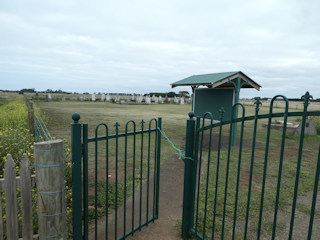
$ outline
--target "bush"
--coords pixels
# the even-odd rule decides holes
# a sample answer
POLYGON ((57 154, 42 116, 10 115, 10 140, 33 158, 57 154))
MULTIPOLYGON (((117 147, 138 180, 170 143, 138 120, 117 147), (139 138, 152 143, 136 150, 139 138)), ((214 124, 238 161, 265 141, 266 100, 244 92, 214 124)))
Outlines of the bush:
MULTIPOLYGON (((4 176, 3 175, 3 170, 7 155, 11 154, 17 166, 25 153, 31 162, 33 162, 33 148, 34 138, 28 129, 21 127, 18 128, 14 129, 11 128, 0 130, 0 177, 4 176)), ((19 175, 19 172, 16 173, 19 175)))
POLYGON ((4 104, 0 106, 0 113, 1 111, 0 118, 0 130, 11 128, 27 127, 28 114, 26 106, 24 102, 23 97, 20 97, 5 103, 4 104))
MULTIPOLYGON (((11 154, 17 165, 18 165, 22 158, 23 154, 27 154, 30 161, 33 162, 33 149, 34 137, 27 128, 27 124, 28 114, 27 109, 23 97, 20 97, 9 101, 0 106, 0 113, 1 111, 0 120, 0 177, 3 177, 3 169, 6 158, 8 154, 11 154)), ((16 174, 19 174, 18 170, 16 174)))

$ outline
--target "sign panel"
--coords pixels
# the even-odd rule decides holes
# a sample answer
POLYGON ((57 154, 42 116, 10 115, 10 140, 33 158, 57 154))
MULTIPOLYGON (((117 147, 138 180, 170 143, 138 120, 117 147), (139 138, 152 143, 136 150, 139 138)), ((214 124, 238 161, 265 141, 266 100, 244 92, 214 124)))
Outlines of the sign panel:
POLYGON ((202 117, 206 112, 211 112, 214 120, 219 120, 220 116, 219 115, 219 110, 223 107, 225 111, 224 118, 222 119, 227 120, 231 119, 232 107, 234 103, 234 96, 235 96, 233 88, 223 89, 196 88, 194 92, 193 97, 193 112, 196 114, 194 115, 202 117))

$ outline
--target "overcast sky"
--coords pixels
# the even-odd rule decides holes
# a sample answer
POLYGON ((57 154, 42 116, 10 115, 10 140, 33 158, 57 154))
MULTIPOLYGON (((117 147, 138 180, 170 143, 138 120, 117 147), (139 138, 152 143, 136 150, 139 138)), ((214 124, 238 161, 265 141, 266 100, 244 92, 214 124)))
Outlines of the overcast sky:
MULTIPOLYGON (((291 97, 301 97, 308 89, 315 98, 320 98, 320 0, 269 0, 235 1, 143 0, 92 1, 70 0, 39 1, 33 0, 0 0, 0 89, 18 90, 24 88, 36 88, 36 90, 57 89, 82 92, 126 92, 130 93, 165 92, 172 91, 169 84, 195 74, 234 71, 242 71, 262 86, 260 91, 242 89, 241 97, 284 95, 291 97)), ((176 87, 173 91, 190 90, 190 88, 176 87)))

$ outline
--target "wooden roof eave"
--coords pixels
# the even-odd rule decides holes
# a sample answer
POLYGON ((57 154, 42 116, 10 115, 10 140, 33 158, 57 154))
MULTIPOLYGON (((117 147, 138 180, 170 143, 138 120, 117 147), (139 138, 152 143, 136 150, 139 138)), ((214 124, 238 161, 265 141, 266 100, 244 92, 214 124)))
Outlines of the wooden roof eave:
POLYGON ((247 76, 241 72, 239 72, 229 78, 231 80, 232 80, 239 77, 242 79, 254 88, 259 91, 260 91, 261 86, 255 82, 247 76))

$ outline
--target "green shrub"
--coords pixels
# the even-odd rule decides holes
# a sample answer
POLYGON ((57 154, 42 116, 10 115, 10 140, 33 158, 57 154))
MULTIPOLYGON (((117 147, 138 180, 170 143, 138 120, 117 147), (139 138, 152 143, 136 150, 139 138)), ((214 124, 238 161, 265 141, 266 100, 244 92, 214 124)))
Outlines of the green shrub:
POLYGON ((8 129, 9 128, 13 128, 26 127, 28 122, 28 114, 26 106, 22 97, 20 97, 7 102, 0 106, 0 130, 8 129))

